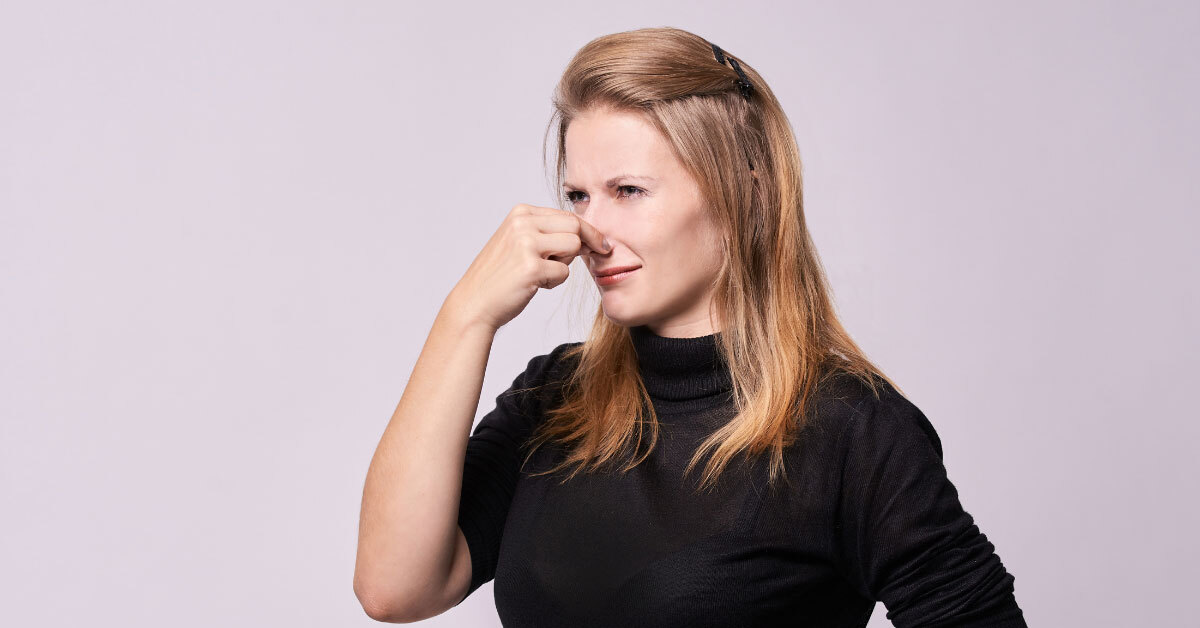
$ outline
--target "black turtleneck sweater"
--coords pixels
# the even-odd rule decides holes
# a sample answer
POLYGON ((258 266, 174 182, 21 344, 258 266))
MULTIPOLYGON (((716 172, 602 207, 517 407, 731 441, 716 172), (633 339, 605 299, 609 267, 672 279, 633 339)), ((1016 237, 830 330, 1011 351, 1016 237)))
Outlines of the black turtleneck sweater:
POLYGON ((888 618, 896 627, 1026 628, 1014 595, 1014 579, 961 503, 943 465, 940 438, 921 411, 887 383, 880 400, 853 377, 835 377, 818 392, 816 414, 786 455, 787 482, 767 488, 767 461, 729 466, 712 493, 692 494, 706 457, 685 480, 683 470, 700 441, 733 415, 730 376, 717 351, 717 334, 694 338, 662 338, 642 326, 630 328, 640 372, 659 418, 659 440, 649 457, 629 472, 582 473, 560 486, 564 473, 530 477, 560 459, 561 449, 543 444, 522 470, 520 448, 554 396, 513 390, 561 380, 569 367, 561 357, 569 342, 533 359, 472 431, 467 448, 458 521, 470 548, 472 576, 467 596, 494 577, 494 598, 505 627, 726 626, 865 627, 877 601, 885 603, 888 618))

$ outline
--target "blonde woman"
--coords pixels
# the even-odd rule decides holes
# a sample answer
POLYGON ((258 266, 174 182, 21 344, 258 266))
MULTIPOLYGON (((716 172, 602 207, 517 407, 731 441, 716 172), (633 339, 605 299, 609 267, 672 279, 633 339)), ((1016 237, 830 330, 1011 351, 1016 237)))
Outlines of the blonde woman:
POLYGON ((586 44, 570 62, 555 92, 556 172, 565 207, 514 206, 444 303, 372 462, 365 485, 354 589, 367 614, 380 621, 409 622, 439 615, 494 578, 495 603, 504 626, 865 626, 878 600, 895 626, 1025 627, 1012 576, 961 503, 943 464, 940 440, 929 420, 861 351, 836 317, 822 266, 805 224, 798 148, 783 109, 755 69, 704 38, 677 28, 649 28, 600 37, 586 44), (588 338, 534 357, 470 432, 494 332, 522 311, 536 292, 563 284, 577 256, 591 274, 602 301, 588 338))

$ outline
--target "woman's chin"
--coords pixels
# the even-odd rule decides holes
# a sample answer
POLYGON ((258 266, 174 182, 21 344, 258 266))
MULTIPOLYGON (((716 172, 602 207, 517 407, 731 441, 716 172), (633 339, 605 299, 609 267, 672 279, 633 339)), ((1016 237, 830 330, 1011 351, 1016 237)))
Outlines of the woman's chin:
POLYGON ((621 299, 611 299, 607 297, 602 297, 602 309, 605 317, 615 324, 620 326, 627 327, 639 324, 638 319, 638 312, 618 302, 621 299))

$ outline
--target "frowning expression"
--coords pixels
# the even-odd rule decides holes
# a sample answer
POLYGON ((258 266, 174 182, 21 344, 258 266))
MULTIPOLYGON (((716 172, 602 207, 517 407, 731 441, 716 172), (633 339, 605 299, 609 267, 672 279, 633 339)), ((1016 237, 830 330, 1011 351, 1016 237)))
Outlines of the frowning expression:
POLYGON ((647 324, 660 335, 689 336, 712 332, 708 311, 712 282, 723 260, 719 234, 700 189, 657 129, 637 112, 591 110, 571 120, 565 135, 565 175, 563 192, 566 206, 607 237, 614 248, 608 253, 590 252, 584 259, 601 294, 605 316, 622 326, 647 324), (633 271, 613 279, 598 279, 594 274, 619 267, 637 267, 633 271))

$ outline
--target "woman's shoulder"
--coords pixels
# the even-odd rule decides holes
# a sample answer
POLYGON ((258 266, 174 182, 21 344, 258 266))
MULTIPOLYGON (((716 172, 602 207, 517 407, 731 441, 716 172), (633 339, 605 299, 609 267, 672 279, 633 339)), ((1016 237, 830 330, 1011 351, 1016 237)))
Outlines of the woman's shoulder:
POLYGON ((479 422, 473 433, 480 434, 492 429, 511 434, 526 434, 541 419, 550 400, 564 380, 565 367, 568 361, 566 357, 572 347, 583 343, 566 342, 560 344, 549 351, 534 355, 528 359, 525 367, 512 380, 510 385, 496 396, 494 409, 485 415, 479 422))
POLYGON ((575 348, 583 344, 582 342, 563 342, 547 352, 537 354, 529 358, 523 371, 517 375, 508 389, 500 395, 504 398, 519 398, 523 404, 531 401, 526 395, 532 392, 539 401, 544 399, 548 390, 562 384, 570 373, 572 365, 577 362, 575 348))
POLYGON ((940 439, 935 428, 920 408, 883 376, 876 375, 864 376, 843 371, 827 375, 818 386, 815 407, 815 419, 837 435, 843 446, 853 447, 856 441, 888 441, 897 443, 916 441, 926 441, 932 444, 940 457, 942 452, 940 439))
POLYGON ((565 342, 559 344, 547 352, 536 354, 529 358, 520 379, 526 384, 543 383, 548 380, 556 378, 572 361, 571 357, 577 353, 574 349, 584 343, 580 342, 565 342))
POLYGON ((544 361, 547 380, 560 381, 566 377, 577 364, 580 353, 579 349, 584 343, 580 341, 573 341, 559 344, 546 354, 539 356, 544 361))

